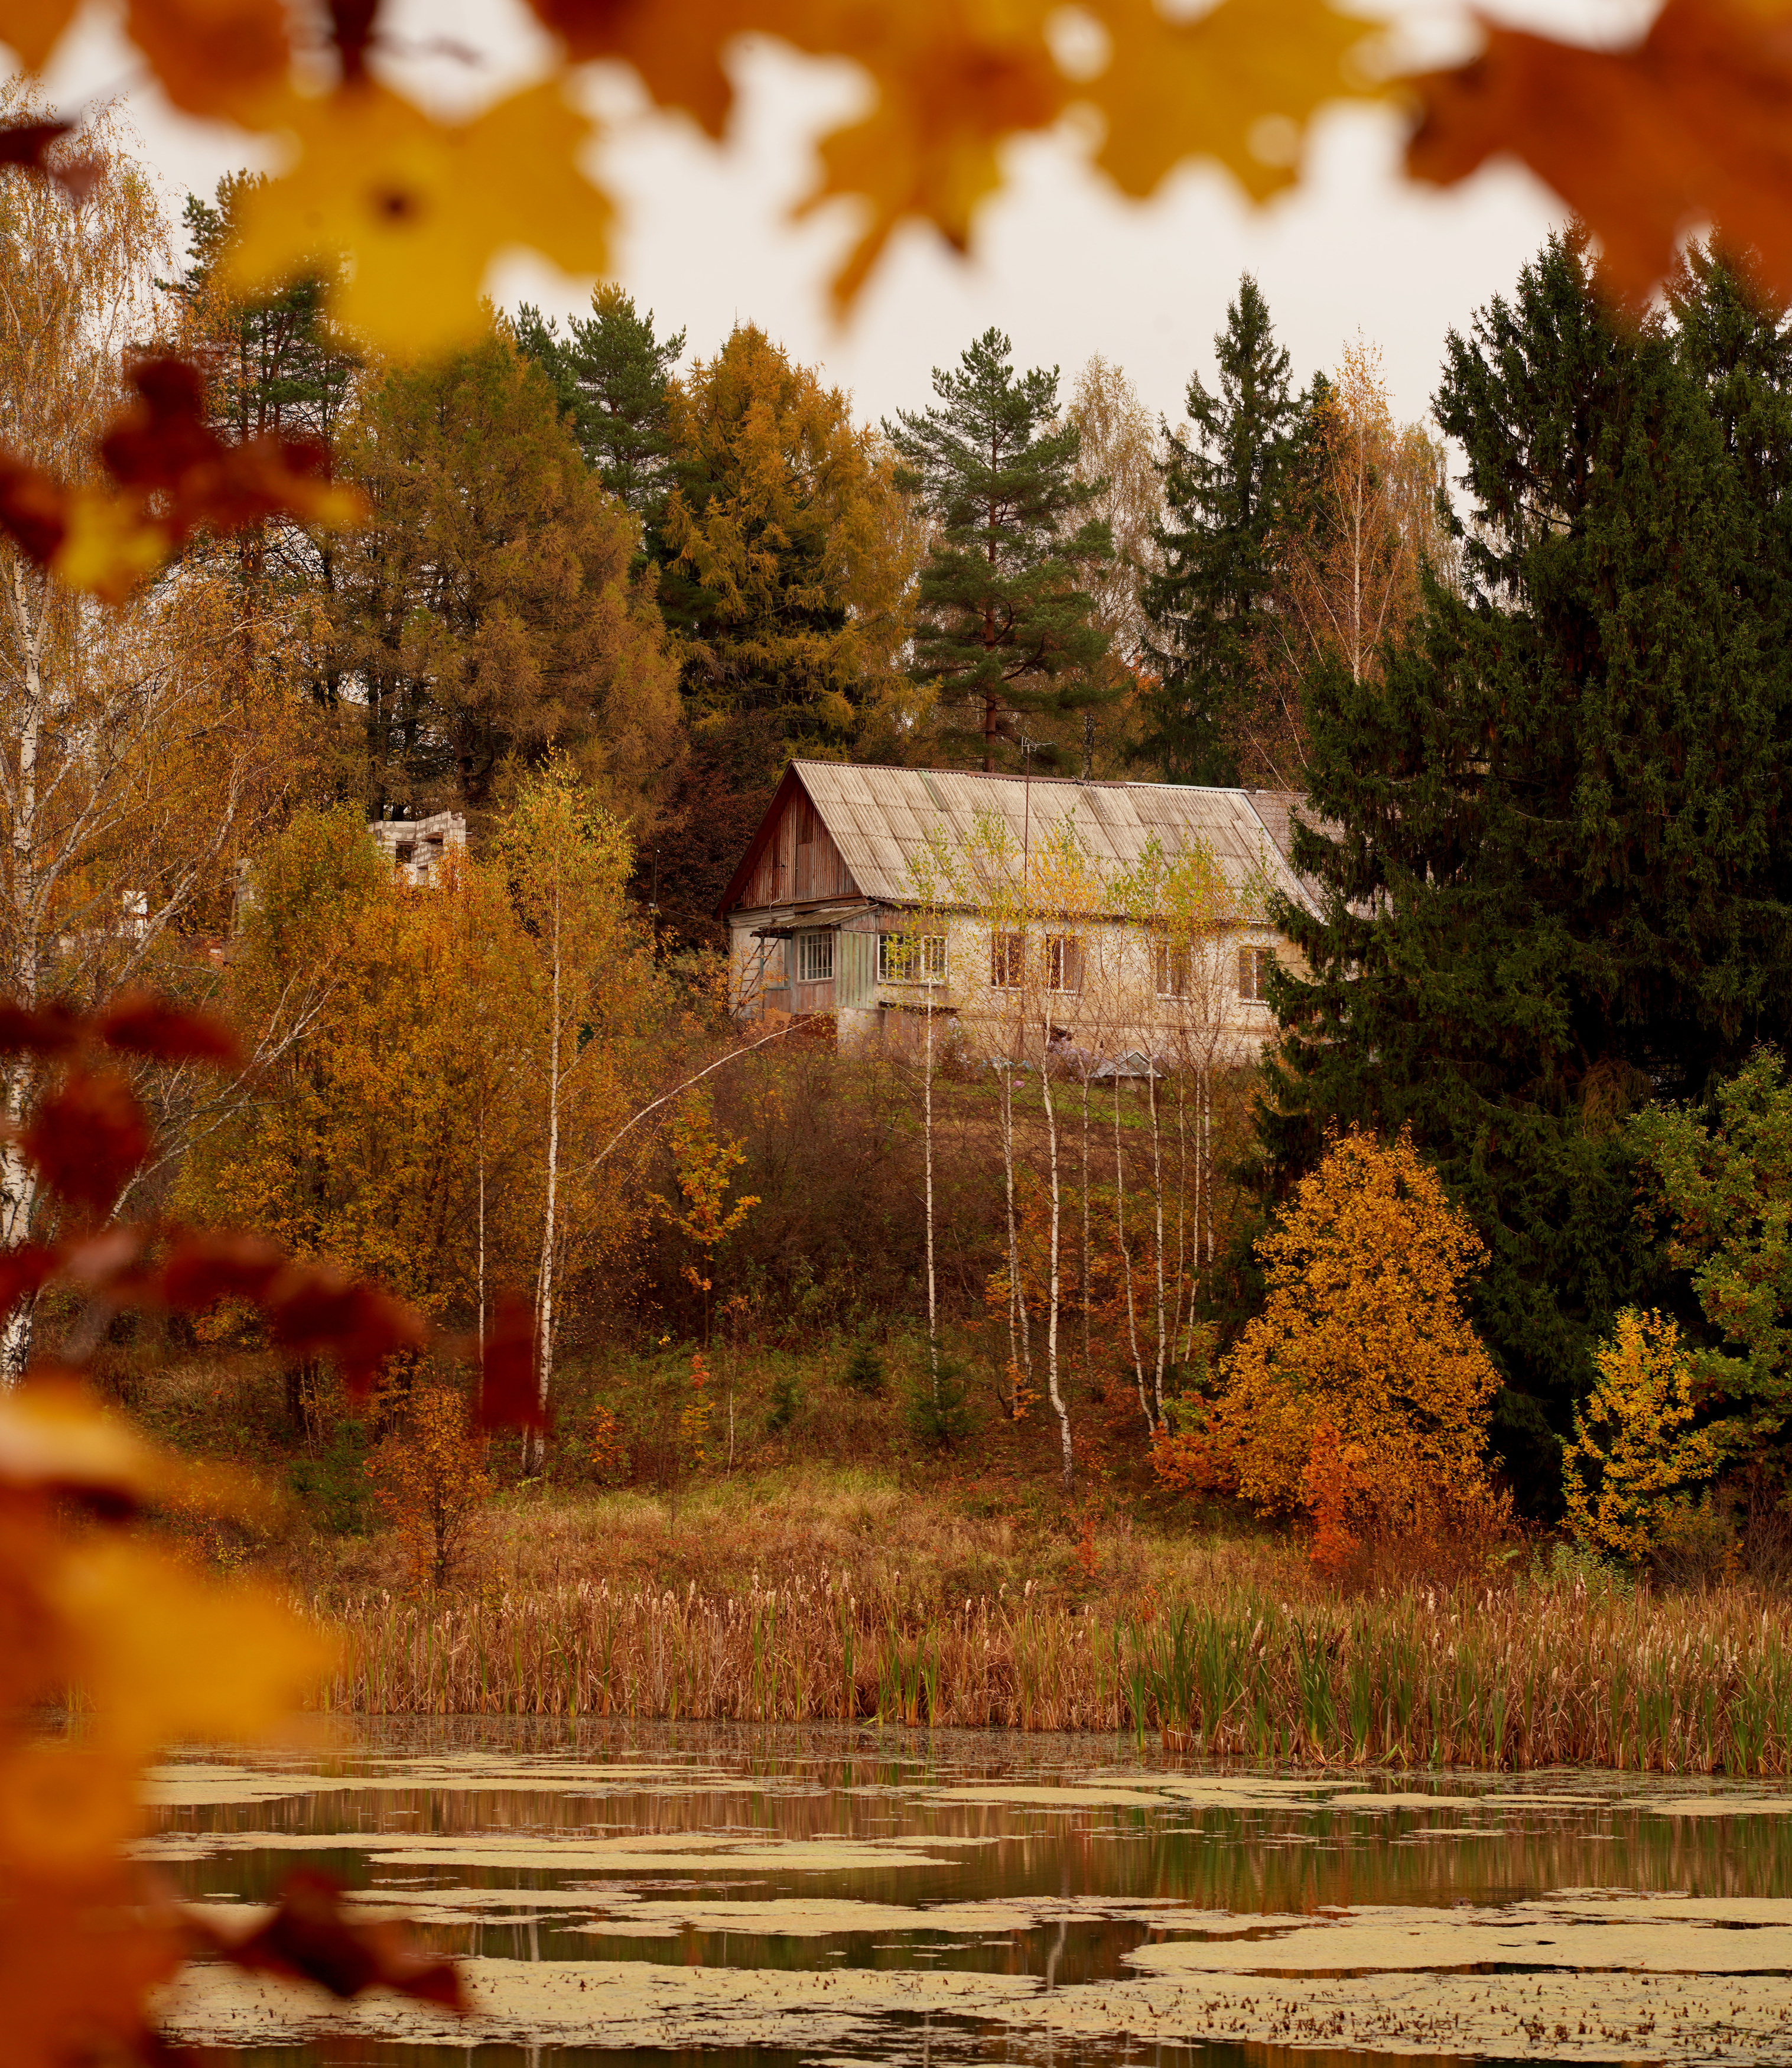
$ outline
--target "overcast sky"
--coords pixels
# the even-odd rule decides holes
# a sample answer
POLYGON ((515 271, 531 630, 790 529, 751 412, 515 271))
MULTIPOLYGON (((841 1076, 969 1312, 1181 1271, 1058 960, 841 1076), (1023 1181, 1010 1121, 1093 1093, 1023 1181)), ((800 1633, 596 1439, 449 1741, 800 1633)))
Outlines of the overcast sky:
MULTIPOLYGON (((848 202, 791 226, 784 212, 813 177, 815 136, 856 108, 863 88, 845 65, 813 63, 765 42, 741 47, 735 71, 743 93, 730 137, 718 149, 683 120, 649 113, 625 78, 593 75, 591 104, 613 119, 602 162, 625 210, 618 250, 622 282, 698 355, 711 351, 736 320, 754 320, 853 394, 858 411, 872 418, 927 400, 930 372, 992 323, 1009 332, 1021 361, 1074 369, 1097 352, 1122 365, 1153 408, 1177 416, 1191 369, 1211 370, 1212 340, 1242 270, 1256 274, 1303 381, 1359 334, 1380 348, 1397 412, 1410 419, 1426 415, 1446 332, 1513 279, 1560 212, 1547 192, 1519 168, 1499 165, 1448 194, 1407 186, 1396 177, 1399 124, 1388 113, 1340 107, 1316 125, 1301 186, 1262 210, 1252 209, 1221 171, 1191 165, 1145 206, 1124 202, 1083 166, 1070 138, 1028 141, 1013 149, 1011 186, 982 214, 970 262, 958 261, 928 229, 906 230, 890 248, 847 326, 836 327, 827 311, 825 280, 854 234, 848 202)), ((67 112, 90 96, 125 90, 133 124, 174 210, 189 189, 209 192, 222 173, 246 164, 273 164, 265 145, 231 128, 180 117, 139 74, 110 0, 100 0, 66 39, 47 85, 67 112)), ((388 75, 426 102, 465 112, 539 74, 546 48, 519 0, 402 0, 393 25, 413 50, 388 75)), ((1634 35, 1654 10, 1650 0, 1484 0, 1489 14, 1602 41, 1634 35)), ((1362 2, 1363 11, 1397 17, 1411 48, 1451 57, 1473 46, 1465 10, 1447 0, 1362 2)), ((499 263, 490 284, 506 305, 531 299, 554 311, 583 307, 591 288, 521 253, 499 263)))

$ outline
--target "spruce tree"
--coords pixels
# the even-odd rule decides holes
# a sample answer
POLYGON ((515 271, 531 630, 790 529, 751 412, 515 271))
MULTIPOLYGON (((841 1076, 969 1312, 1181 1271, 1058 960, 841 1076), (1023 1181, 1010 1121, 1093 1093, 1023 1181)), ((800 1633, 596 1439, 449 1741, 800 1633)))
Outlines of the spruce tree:
POLYGON ((1590 1348, 1620 1307, 1650 1297, 1623 1116, 1646 1099, 1689 1096, 1792 1020, 1792 635, 1786 508, 1792 488, 1786 332, 1777 312, 1752 310, 1734 273, 1702 258, 1676 284, 1672 317, 1639 324, 1611 315, 1596 295, 1582 239, 1559 236, 1448 349, 1436 416, 1467 457, 1462 595, 1429 580, 1421 627, 1360 682, 1336 667, 1309 684, 1311 816, 1331 825, 1299 833, 1295 859, 1323 888, 1323 910, 1284 914, 1310 973, 1281 981, 1286 1040, 1261 1120, 1273 1171, 1284 1184, 1318 1159, 1327 1127, 1358 1122, 1390 1134, 1407 1122, 1490 1246, 1479 1318, 1509 1383, 1562 1411, 1590 1382, 1590 1348))
POLYGON ((1097 668, 1110 641, 1095 618, 1089 576, 1113 556, 1109 525, 1087 513, 1106 484, 1075 478, 1081 435, 1073 424, 1056 421, 1057 369, 1035 368, 1016 377, 1009 338, 992 328, 963 352, 958 370, 933 369, 936 405, 885 427, 906 469, 898 479, 917 492, 935 528, 931 551, 921 573, 913 671, 918 682, 938 683, 943 741, 976 752, 988 771, 1032 713, 1056 716, 1114 700, 1126 685, 1103 679, 1097 668))
POLYGON ((1274 580, 1270 548, 1279 477, 1301 418, 1301 402, 1292 391, 1289 355, 1276 342, 1268 306, 1254 279, 1245 275, 1228 312, 1227 328, 1214 339, 1218 364, 1215 393, 1191 374, 1185 402, 1191 429, 1165 428, 1170 446, 1163 464, 1167 516, 1157 535, 1163 567, 1143 589, 1146 659, 1158 675, 1142 751, 1156 759, 1170 780, 1222 785, 1238 780, 1235 722, 1253 693, 1253 636, 1274 580))
POLYGON ((686 340, 683 330, 663 340, 656 338, 654 313, 637 314, 632 296, 607 282, 593 292, 589 318, 570 318, 568 335, 561 336, 557 321, 527 304, 519 311, 515 327, 519 345, 548 374, 585 458, 604 486, 629 507, 648 530, 656 523, 673 478, 670 381, 686 340))

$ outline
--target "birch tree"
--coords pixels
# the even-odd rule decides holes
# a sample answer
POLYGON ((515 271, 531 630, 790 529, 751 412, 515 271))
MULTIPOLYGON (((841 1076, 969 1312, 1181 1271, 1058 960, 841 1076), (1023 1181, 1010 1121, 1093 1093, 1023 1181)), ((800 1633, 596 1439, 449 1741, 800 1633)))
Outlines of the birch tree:
MULTIPOLYGON (((551 1399, 565 1239, 575 1227, 588 1250, 618 1233, 613 1202, 597 1191, 609 1166, 572 1154, 578 1182, 568 1185, 568 1154, 612 1130, 627 1109, 627 1089, 643 1032, 653 1024, 661 992, 649 934, 625 895, 634 853, 624 827, 592 803, 569 764, 558 759, 524 780, 498 835, 498 853, 527 946, 531 1033, 525 1096, 533 1101, 539 1132, 539 1244, 534 1276, 538 1402, 544 1411, 551 1399)), ((528 1436, 525 1465, 540 1469, 544 1440, 538 1431, 528 1436)))
MULTIPOLYGON (((56 996, 91 1004, 153 970, 177 988, 191 987, 192 966, 177 952, 180 935, 195 924, 228 925, 234 856, 280 756, 279 707, 264 688, 229 665, 237 612, 202 574, 179 570, 114 611, 59 584, 7 539, 0 541, 0 988, 29 1004, 56 996)), ((168 237, 148 178, 127 155, 119 121, 102 112, 79 141, 79 153, 96 161, 92 183, 78 201, 53 181, 0 174, 0 442, 68 482, 93 483, 99 470, 94 447, 123 400, 129 349, 153 327, 156 268, 167 259, 168 237)), ((14 1245, 37 1231, 47 1210, 33 1174, 9 1141, 0 1152, 0 1243, 14 1245)), ((0 1081, 5 1119, 15 1131, 36 1100, 39 1073, 27 1059, 9 1058, 0 1081)), ((0 1386, 14 1382, 30 1356, 33 1317, 26 1304, 0 1325, 0 1386)), ((42 113, 15 86, 0 93, 0 119, 31 120, 42 113)))

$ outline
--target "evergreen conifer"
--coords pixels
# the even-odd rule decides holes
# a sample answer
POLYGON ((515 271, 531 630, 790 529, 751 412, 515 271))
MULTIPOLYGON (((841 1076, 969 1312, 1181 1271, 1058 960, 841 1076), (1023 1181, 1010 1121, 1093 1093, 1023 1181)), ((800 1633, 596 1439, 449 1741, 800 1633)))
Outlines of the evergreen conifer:
POLYGON ((849 1390, 866 1398, 881 1397, 886 1390, 886 1378, 884 1362, 874 1345, 867 1339, 857 1343, 842 1374, 842 1383, 849 1390))
POLYGON ((1170 780, 1225 784, 1238 780, 1234 721, 1252 694, 1254 631, 1274 581, 1270 548, 1278 482, 1303 410, 1292 389, 1289 356, 1276 341, 1266 300, 1248 274, 1228 309, 1226 329, 1215 337, 1218 367, 1215 393, 1192 374, 1186 393, 1191 430, 1165 428, 1170 446, 1163 464, 1167 516, 1157 535, 1162 568, 1143 587, 1146 659, 1158 675, 1142 751, 1156 758, 1170 780))
POLYGON ((587 462, 605 487, 628 506, 646 529, 655 524, 673 479, 670 382, 686 340, 683 330, 663 340, 656 338, 653 311, 640 315, 630 295, 607 282, 593 291, 589 318, 572 317, 563 337, 556 322, 528 304, 519 309, 515 326, 519 345, 548 375, 587 462))
POLYGON ((1126 685, 1105 677, 1098 667, 1110 641, 1095 618, 1089 576, 1113 556, 1110 526, 1087 513, 1106 484, 1075 478, 1081 435, 1073 424, 1057 422, 1057 368, 1015 372, 1009 338, 992 328, 963 352, 958 370, 933 369, 936 405, 885 427, 905 466, 898 481, 918 492, 935 527, 931 551, 921 573, 913 674, 919 682, 938 682, 943 741, 979 753, 984 770, 994 770, 1002 744, 1016 741, 1027 714, 1061 715, 1114 699, 1126 685))
POLYGON ((1792 487, 1792 355, 1781 313, 1759 310, 1736 273, 1702 254, 1676 285, 1669 319, 1638 324, 1611 315, 1596 295, 1582 238, 1554 238, 1518 283, 1449 344, 1436 418, 1466 454, 1472 515, 1461 532, 1465 593, 1429 581, 1421 626, 1361 682, 1336 667, 1309 683, 1310 824, 1298 832, 1296 863, 1323 885, 1323 910, 1284 914, 1310 973, 1280 979, 1285 1038, 1261 1124, 1281 1182, 1317 1163, 1327 1128, 1357 1121, 1391 1134, 1407 1122, 1489 1244, 1480 1321, 1509 1383, 1563 1410, 1591 1381, 1590 1349, 1623 1306, 1644 1303, 1647 1268, 1622 1117, 1635 1103, 1696 1094, 1763 1037, 1784 1040, 1792 1009, 1792 567, 1786 513, 1792 487))

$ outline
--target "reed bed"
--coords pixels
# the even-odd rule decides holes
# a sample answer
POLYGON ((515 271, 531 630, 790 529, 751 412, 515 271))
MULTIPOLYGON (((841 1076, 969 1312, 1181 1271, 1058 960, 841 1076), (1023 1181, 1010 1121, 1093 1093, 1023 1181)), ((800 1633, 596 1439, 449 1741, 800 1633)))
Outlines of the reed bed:
POLYGON ((429 1600, 373 1591, 318 1604, 344 1630, 343 1663, 320 1697, 324 1707, 365 1713, 677 1719, 774 1723, 862 1720, 910 1725, 1119 1732, 1191 1753, 1265 1763, 1513 1768, 1570 1763, 1674 1773, 1784 1774, 1792 1771, 1792 1641, 1776 1602, 1745 1590, 1659 1598, 1545 1586, 1443 1592, 1422 1587, 1376 1598, 1285 1603, 1246 1589, 1146 1614, 1117 1616, 1006 1594, 921 1614, 855 1594, 849 1574, 827 1569, 727 1594, 613 1586, 601 1580, 429 1600))

